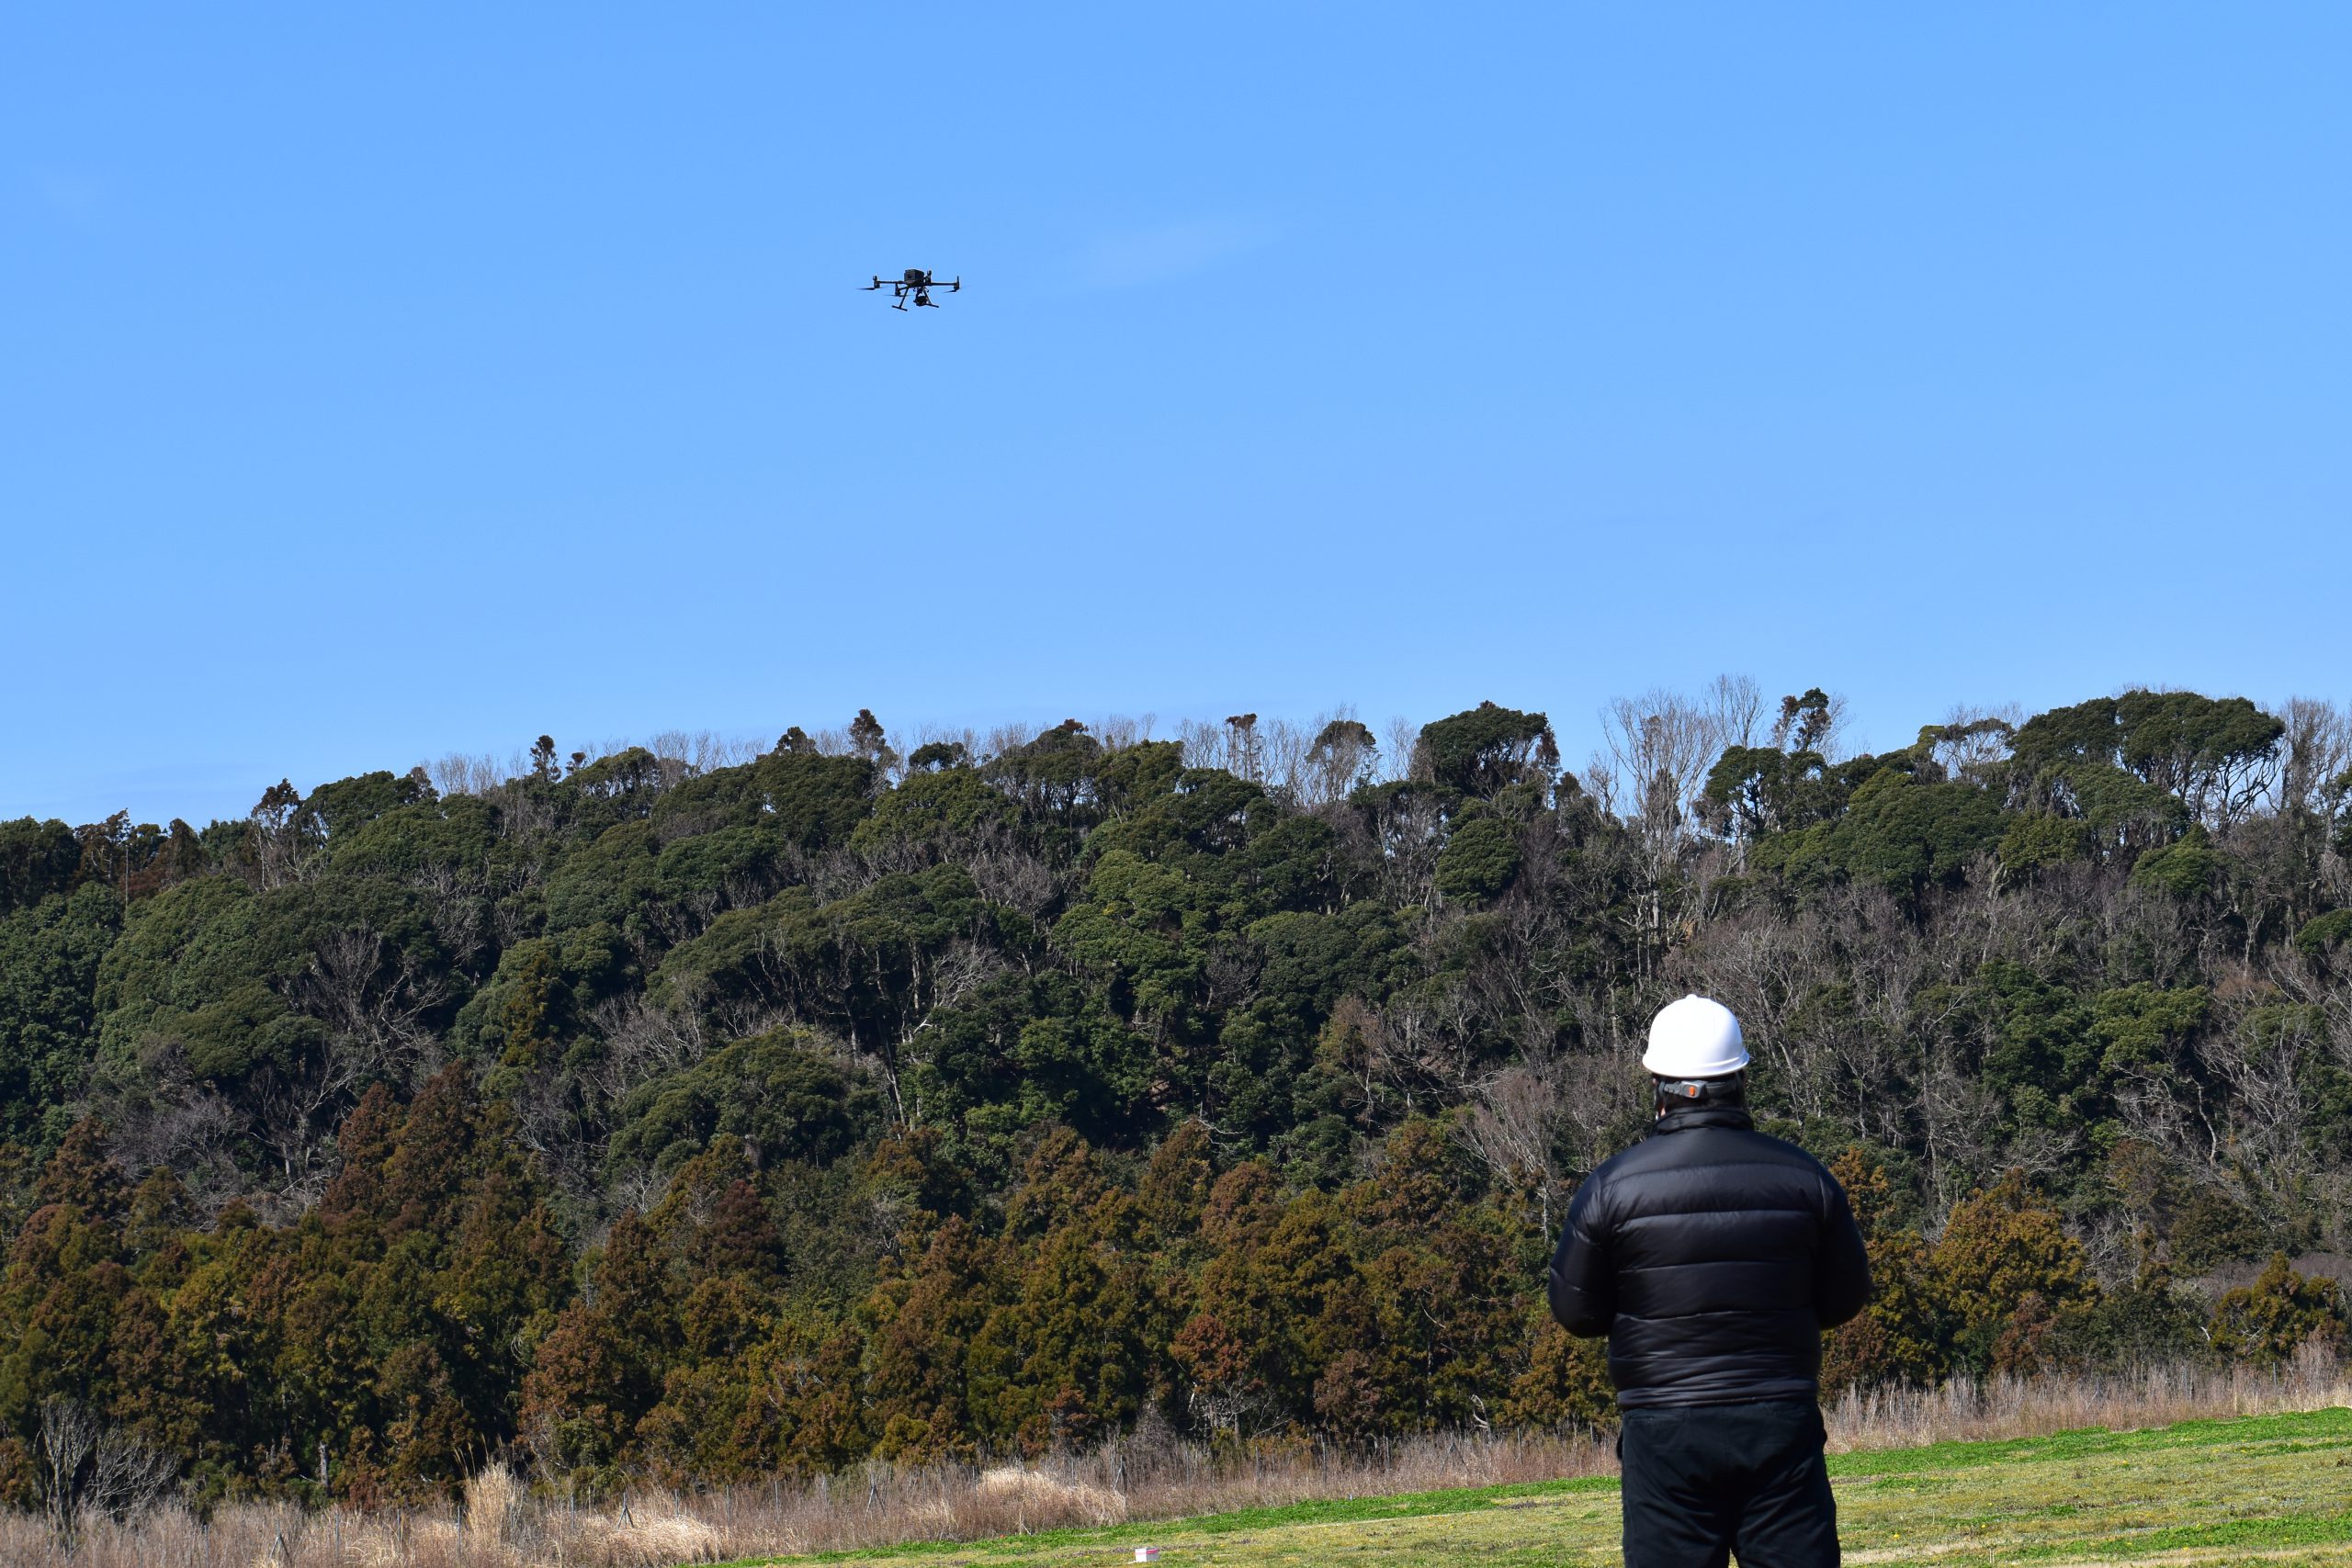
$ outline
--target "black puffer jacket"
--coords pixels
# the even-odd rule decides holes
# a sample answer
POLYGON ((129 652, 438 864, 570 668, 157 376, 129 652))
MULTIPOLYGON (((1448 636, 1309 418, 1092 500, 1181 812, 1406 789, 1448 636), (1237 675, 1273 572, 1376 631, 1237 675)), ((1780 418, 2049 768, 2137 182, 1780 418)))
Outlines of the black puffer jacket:
POLYGON ((1573 1335, 1609 1337, 1609 1364, 1621 1405, 1629 1408, 1815 1398, 1822 1330, 1852 1318, 1869 1299, 1866 1249, 1842 1189, 1817 1160, 1792 1145, 1757 1132, 1744 1109, 1704 1106, 1668 1113, 1645 1140, 1604 1163, 1578 1190, 1551 1267, 1549 1295, 1554 1316, 1573 1335))

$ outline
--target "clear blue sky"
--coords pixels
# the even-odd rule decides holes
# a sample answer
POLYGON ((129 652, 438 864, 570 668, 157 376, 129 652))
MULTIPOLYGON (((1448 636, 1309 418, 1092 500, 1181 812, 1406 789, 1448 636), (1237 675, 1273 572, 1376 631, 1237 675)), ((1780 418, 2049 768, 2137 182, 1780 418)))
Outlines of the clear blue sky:
POLYGON ((895 728, 1104 713, 1435 716, 1488 698, 1551 712, 1573 763, 1610 696, 1731 671, 1848 693, 1865 739, 1894 745, 1960 701, 2050 705, 2143 682, 2256 695, 2352 695, 2352 7, 2342 6, 106 6, 17 7, 0 36, 0 815, 235 815, 281 774, 300 784, 463 750, 704 728, 762 736, 873 708, 895 728), (940 310, 899 315, 853 285, 914 265, 968 281, 940 310))

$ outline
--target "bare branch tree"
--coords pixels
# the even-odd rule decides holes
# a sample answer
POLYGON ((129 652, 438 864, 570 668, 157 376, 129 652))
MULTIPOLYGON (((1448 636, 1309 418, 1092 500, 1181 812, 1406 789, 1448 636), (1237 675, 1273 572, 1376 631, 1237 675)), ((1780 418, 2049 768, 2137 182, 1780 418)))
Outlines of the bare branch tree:
POLYGON ((1757 743, 1765 708, 1761 688, 1752 677, 1727 673, 1717 676, 1703 692, 1701 700, 1714 726, 1717 750, 1732 746, 1751 746, 1757 743))
POLYGON ((1404 716, 1390 718, 1387 728, 1388 749, 1384 760, 1382 778, 1388 779, 1427 778, 1429 761, 1419 739, 1420 726, 1404 716))
POLYGON ((1620 800, 1653 856, 1669 852, 1691 817, 1709 767, 1722 750, 1726 714, 1736 721, 1739 711, 1659 689, 1635 698, 1616 698, 1600 713, 1611 797, 1620 800))
POLYGON ((1952 778, 1981 784, 1987 782, 1993 769, 2009 758, 2013 735, 2025 717, 2020 706, 2013 703, 1990 708, 1961 704, 1951 709, 1941 728, 1942 734, 1930 750, 1930 756, 1952 778))
POLYGON ((1292 797, 1308 810, 1341 801, 1359 785, 1370 781, 1379 761, 1380 745, 1371 729, 1355 717, 1351 708, 1344 707, 1318 718, 1317 730, 1285 779, 1292 797))
POLYGON ((1523 1063, 1512 1064, 1481 1081, 1474 1089, 1469 1118, 1458 1123, 1457 1139, 1504 1184, 1525 1187, 1536 1196, 1541 1231, 1550 1235, 1566 1191, 1552 1152, 1566 1122, 1564 1098, 1554 1076, 1523 1063))
POLYGON ((647 1081, 682 1072, 700 1061, 710 1045, 693 1006, 664 1008, 649 1001, 641 993, 630 993, 600 1001, 591 1011, 589 1018, 605 1042, 605 1050, 593 1071, 592 1083, 606 1102, 616 1103, 647 1081))
POLYGON ((51 1396, 40 1404, 33 1446, 36 1480, 51 1533, 62 1548, 71 1551, 85 1517, 95 1512, 120 1521, 145 1511, 162 1499, 177 1477, 177 1461, 127 1433, 106 1424, 93 1408, 69 1398, 51 1396))
MULTIPOLYGON (((1656 948, 1665 937, 1664 884, 1695 833, 1698 803, 1713 761, 1721 751, 1724 723, 1743 721, 1742 695, 1734 682, 1721 682, 1713 704, 1657 689, 1638 698, 1616 698, 1600 712, 1605 751, 1595 754, 1586 783, 1605 809, 1633 828, 1640 851, 1642 889, 1638 896, 1638 939, 1645 948, 1656 948)), ((1748 714, 1744 720, 1752 730, 1754 716, 1748 714)))
POLYGON ((2283 707, 2285 761, 2279 773, 2274 809, 2320 813, 2328 809, 2330 786, 2352 769, 2352 705, 2341 706, 2323 700, 2301 697, 2290 699, 2283 707))
POLYGON ((40 1404, 35 1440, 35 1466, 44 1510, 51 1533, 62 1546, 70 1548, 74 1539, 82 1503, 101 1426, 96 1412, 74 1400, 52 1396, 40 1404))

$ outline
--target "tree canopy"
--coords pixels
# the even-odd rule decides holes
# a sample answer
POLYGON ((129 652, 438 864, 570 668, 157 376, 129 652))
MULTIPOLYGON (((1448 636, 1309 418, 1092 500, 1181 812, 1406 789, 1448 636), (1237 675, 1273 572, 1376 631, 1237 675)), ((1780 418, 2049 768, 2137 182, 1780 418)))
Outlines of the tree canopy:
POLYGON ((1654 1009, 1687 990, 1720 997, 1746 1021, 1762 1123, 1837 1163, 1868 1229, 1882 1294, 1829 1348, 1830 1377, 1860 1383, 2192 1355, 2264 1364, 2345 1331, 2345 1303, 2315 1258, 2352 1247, 2352 717, 2327 705, 2135 691, 2026 716, 1956 716, 1883 754, 1840 752, 1836 700, 1817 686, 1770 705, 1629 705, 1638 776, 1562 767, 1548 717, 1487 701, 1382 741, 1351 716, 1297 728, 1246 713, 1170 740, 1074 720, 995 738, 894 738, 871 712, 736 758, 636 746, 593 757, 542 737, 514 777, 379 770, 303 789, 281 782, 233 822, 0 824, 0 1495, 26 1498, 40 1403, 69 1396, 175 1458, 202 1494, 304 1494, 323 1443, 338 1494, 377 1502, 445 1487, 492 1451, 585 1488, 1068 1449, 1148 1419, 1225 1443, 1609 1419, 1598 1353, 1548 1325, 1538 1283, 1551 1233, 1581 1176, 1642 1132, 1647 1102, 1635 1046, 1654 1009))

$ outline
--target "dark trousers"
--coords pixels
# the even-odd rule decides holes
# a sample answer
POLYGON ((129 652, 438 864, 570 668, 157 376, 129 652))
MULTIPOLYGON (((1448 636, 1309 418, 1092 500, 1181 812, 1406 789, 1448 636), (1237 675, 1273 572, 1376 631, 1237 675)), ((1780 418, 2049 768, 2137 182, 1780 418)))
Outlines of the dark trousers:
POLYGON ((1810 1403, 1758 1403, 1677 1408, 1640 1408, 1623 1411, 1618 1448, 1623 1468, 1623 1551, 1626 1568, 1724 1568, 1734 1551, 1742 1568, 1837 1568, 1840 1562, 1834 1500, 1824 1461, 1826 1435, 1818 1407, 1810 1403))

